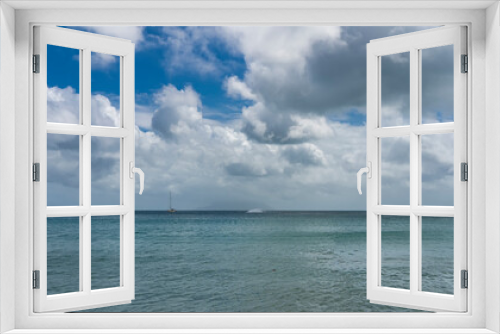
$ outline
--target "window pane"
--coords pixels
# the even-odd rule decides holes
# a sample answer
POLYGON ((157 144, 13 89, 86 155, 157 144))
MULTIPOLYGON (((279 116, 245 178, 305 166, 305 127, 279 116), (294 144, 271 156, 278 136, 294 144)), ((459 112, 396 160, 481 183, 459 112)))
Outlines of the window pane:
POLYGON ((410 81, 410 73, 409 52, 405 52, 381 57, 381 126, 385 127, 394 126, 409 125, 409 103, 410 81))
POLYGON ((385 287, 389 287, 406 289, 410 289, 410 217, 406 216, 381 216, 381 251, 382 255, 381 260, 381 285, 385 287))
POLYGON ((79 246, 80 217, 61 217, 53 218, 47 218, 47 295, 72 292, 76 292, 80 290, 79 271, 79 263, 80 259, 79 246))
POLYGON ((120 216, 93 216, 91 230, 92 239, 91 249, 92 255, 91 259, 92 269, 92 279, 91 283, 92 289, 100 289, 120 286, 120 216))
POLYGON ((421 217, 422 251, 422 291, 450 294, 453 294, 454 274, 454 219, 447 217, 421 217))
POLYGON ((80 193, 79 189, 80 175, 80 159, 79 150, 80 140, 79 136, 73 135, 47 134, 47 206, 78 206, 80 203, 79 197, 80 193))
POLYGON ((392 137, 390 138, 380 138, 381 144, 380 143, 381 154, 381 179, 382 201, 382 205, 409 205, 409 188, 410 168, 409 164, 410 154, 410 148, 409 137, 392 137))
POLYGON ((118 205, 121 203, 120 198, 120 138, 92 137, 91 142, 91 151, 92 156, 91 160, 92 176, 92 205, 118 205))
POLYGON ((422 114, 422 123, 454 122, 454 72, 453 45, 420 50, 421 52, 422 104, 421 110, 422 114))
POLYGON ((80 50, 51 45, 47 45, 47 121, 50 122, 62 123, 79 124, 80 120, 79 95, 80 73, 80 50))
POLYGON ((454 206, 454 185, 453 181, 454 175, 454 136, 452 133, 449 134, 421 135, 422 155, 422 205, 454 206))
POLYGON ((91 77, 91 90, 92 94, 91 115, 91 125, 116 127, 120 126, 120 57, 101 53, 91 52, 91 64, 92 68, 91 77))

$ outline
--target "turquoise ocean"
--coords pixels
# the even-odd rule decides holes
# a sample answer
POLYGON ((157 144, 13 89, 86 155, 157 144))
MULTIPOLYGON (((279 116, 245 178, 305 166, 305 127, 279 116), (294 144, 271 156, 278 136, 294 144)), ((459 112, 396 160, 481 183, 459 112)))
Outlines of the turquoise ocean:
MULTIPOLYGON (((349 211, 315 212, 274 212, 254 213, 222 211, 191 211, 171 213, 163 211, 137 211, 135 226, 135 277, 136 283, 135 300, 128 304, 85 311, 87 312, 404 312, 413 310, 372 304, 366 298, 366 212, 349 211)), ((79 222, 78 218, 47 218, 48 262, 48 294, 79 291, 79 222)), ((432 292, 453 293, 453 218, 434 218, 424 217, 422 221, 422 290, 432 292)), ((92 217, 92 289, 120 286, 120 217, 106 217, 92 217)), ((409 217, 383 216, 382 221, 382 285, 400 288, 409 288, 409 217)))

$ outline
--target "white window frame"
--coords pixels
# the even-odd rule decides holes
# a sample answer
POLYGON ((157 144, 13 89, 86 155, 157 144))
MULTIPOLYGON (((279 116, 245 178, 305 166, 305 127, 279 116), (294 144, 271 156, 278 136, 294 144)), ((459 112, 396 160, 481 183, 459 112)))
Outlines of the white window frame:
POLYGON ((127 333, 144 333, 147 329, 170 333, 181 332, 213 333, 218 332, 292 333, 304 332, 319 333, 370 333, 374 332, 409 333, 488 333, 500 331, 500 230, 498 222, 500 218, 500 174, 497 169, 500 162, 500 136, 497 129, 500 125, 500 117, 497 112, 500 108, 500 37, 498 1, 475 2, 471 1, 440 1, 405 4, 398 0, 398 9, 390 9, 394 2, 324 2, 243 2, 239 5, 213 1, 180 3, 173 1, 160 4, 147 1, 133 3, 133 9, 102 10, 106 6, 128 6, 129 2, 84 1, 75 3, 42 1, 32 2, 3 1, 0 5, 1 43, 0 162, 0 328, 2 332, 13 329, 18 333, 52 332, 69 333, 82 329, 87 333, 99 333, 114 329, 127 329, 127 333), (470 74, 468 78, 468 131, 470 135, 468 141, 470 170, 468 214, 469 226, 468 255, 469 281, 467 313, 405 314, 384 313, 284 314, 34 314, 31 284, 32 256, 32 184, 30 180, 32 149, 32 80, 30 61, 32 50, 32 27, 37 24, 68 25, 218 25, 235 24, 314 25, 429 25, 460 24, 468 26, 469 40, 470 74), (15 11, 8 5, 24 7, 15 11), (74 8, 57 9, 60 5, 74 8), (166 8, 147 9, 146 6, 166 8))

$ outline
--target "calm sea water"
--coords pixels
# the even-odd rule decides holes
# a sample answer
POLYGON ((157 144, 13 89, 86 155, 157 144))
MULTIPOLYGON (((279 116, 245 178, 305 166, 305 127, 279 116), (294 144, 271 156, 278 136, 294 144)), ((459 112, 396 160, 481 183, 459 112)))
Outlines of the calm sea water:
MULTIPOLYGON (((136 299, 130 304, 90 310, 100 312, 402 312, 410 310, 371 304, 366 299, 366 212, 269 212, 258 214, 239 212, 136 212, 136 299)), ((48 294, 79 291, 79 223, 77 218, 49 218, 48 223, 48 294)), ((422 259, 423 291, 453 293, 453 218, 422 218, 422 259)), ((92 289, 119 286, 119 217, 92 217, 92 289)), ((409 288, 409 217, 382 217, 382 284, 386 286, 409 288)))

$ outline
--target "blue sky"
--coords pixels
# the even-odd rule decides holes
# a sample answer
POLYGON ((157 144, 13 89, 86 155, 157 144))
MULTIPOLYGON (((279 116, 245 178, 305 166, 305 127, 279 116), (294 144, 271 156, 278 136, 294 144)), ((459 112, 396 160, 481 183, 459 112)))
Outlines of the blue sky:
MULTIPOLYGON (((369 40, 423 29, 410 27, 77 27, 73 29, 130 39, 136 44, 136 164, 146 172, 146 189, 143 196, 136 196, 136 209, 166 209, 168 192, 172 190, 175 208, 187 210, 206 209, 343 210, 364 209, 365 198, 356 193, 355 172, 365 164, 366 134, 365 122, 366 68, 365 48, 369 40)), ((50 46, 48 55, 49 121, 76 121, 78 96, 78 51, 50 46)), ((92 63, 93 125, 113 125, 119 112, 119 61, 109 56, 93 55, 92 63)), ((56 137, 50 144, 48 155, 54 169, 54 177, 49 179, 49 205, 68 205, 78 200, 78 186, 64 180, 65 171, 78 165, 77 148, 56 137)), ((449 71, 441 61, 450 53, 443 49, 427 56, 430 61, 424 77, 430 87, 424 95, 429 121, 449 121, 451 117, 449 71)), ((93 150, 93 191, 96 195, 96 204, 112 204, 117 192, 117 147, 104 141, 93 150)), ((382 92, 390 122, 404 122, 407 97, 405 72, 409 64, 403 57, 391 57, 385 67, 387 91, 382 92)), ((424 183, 424 188, 437 191, 431 200, 439 204, 449 203, 450 158, 429 150, 426 160, 433 175, 441 173, 444 184, 424 183)), ((409 162, 399 156, 388 155, 388 185, 404 184, 409 162)), ((402 204, 397 186, 388 186, 385 200, 392 204, 402 204)), ((444 152, 450 144, 450 138, 437 139, 436 152, 444 152)))

